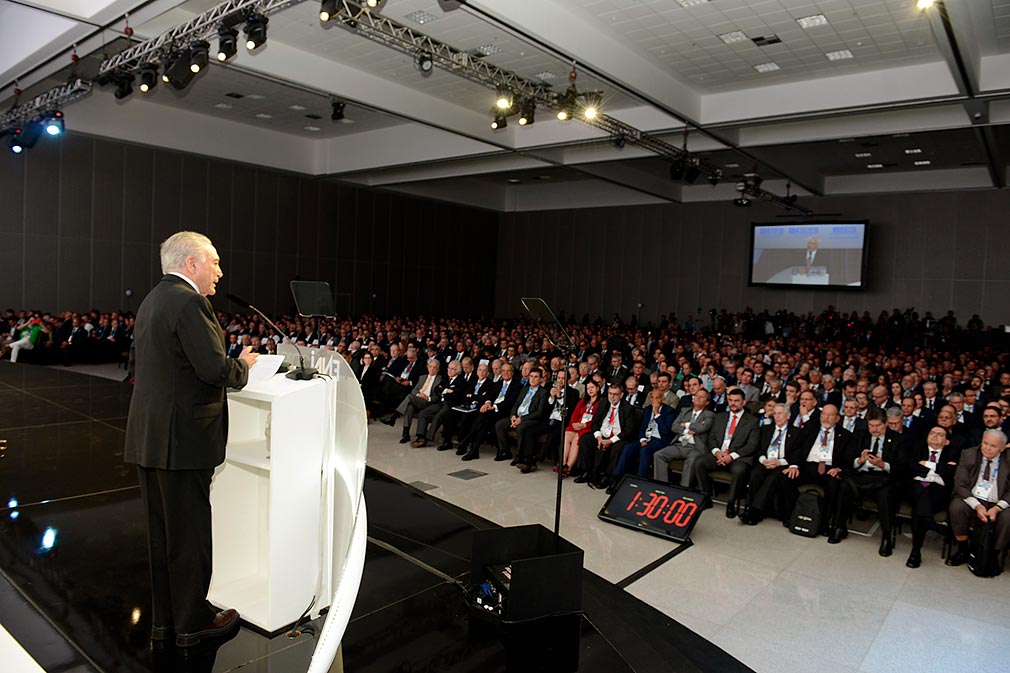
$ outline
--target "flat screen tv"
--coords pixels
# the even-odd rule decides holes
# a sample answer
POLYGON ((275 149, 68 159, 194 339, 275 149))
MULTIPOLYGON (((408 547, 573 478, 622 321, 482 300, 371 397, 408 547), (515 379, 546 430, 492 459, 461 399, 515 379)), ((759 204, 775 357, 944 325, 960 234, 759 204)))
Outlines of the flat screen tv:
POLYGON ((771 223, 752 223, 749 286, 759 286, 852 289, 864 289, 869 222, 857 221, 771 223))

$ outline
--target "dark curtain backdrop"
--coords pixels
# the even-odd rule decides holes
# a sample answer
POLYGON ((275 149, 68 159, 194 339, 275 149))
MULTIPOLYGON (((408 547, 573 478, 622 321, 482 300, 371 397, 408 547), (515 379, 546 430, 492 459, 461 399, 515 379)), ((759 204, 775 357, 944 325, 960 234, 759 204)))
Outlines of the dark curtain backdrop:
POLYGON ((291 279, 327 280, 336 291, 337 311, 380 314, 409 313, 474 316, 493 313, 495 252, 498 222, 497 213, 366 189, 239 164, 66 133, 58 143, 44 139, 21 156, 0 152, 0 274, 0 306, 52 311, 135 308, 161 275, 157 245, 175 230, 191 229, 208 234, 221 254, 224 275, 214 302, 220 310, 237 310, 222 296, 226 292, 236 293, 267 311, 288 311, 292 306, 288 284, 291 279))
POLYGON ((944 312, 954 308, 962 323, 976 312, 989 324, 1010 324, 1010 191, 988 190, 822 198, 803 202, 820 212, 871 221, 868 287, 865 291, 827 291, 747 287, 750 222, 795 221, 769 205, 759 203, 744 210, 727 203, 700 203, 511 213, 503 216, 499 233, 496 315, 509 317, 521 311, 520 296, 543 296, 557 311, 605 316, 639 314, 645 321, 673 311, 681 319, 711 308, 819 311, 829 303, 842 310, 868 310, 875 316, 882 309, 913 306, 922 311, 944 312))

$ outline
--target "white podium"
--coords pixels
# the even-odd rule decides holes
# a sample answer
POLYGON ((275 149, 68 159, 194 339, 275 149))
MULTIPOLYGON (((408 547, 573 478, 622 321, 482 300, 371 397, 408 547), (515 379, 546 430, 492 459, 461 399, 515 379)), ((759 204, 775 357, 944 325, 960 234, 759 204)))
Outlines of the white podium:
MULTIPOLYGON (((208 598, 217 607, 237 609, 243 620, 271 634, 284 630, 307 611, 314 618, 328 605, 344 571, 362 497, 367 441, 367 422, 359 385, 349 367, 343 361, 330 363, 330 377, 298 382, 277 374, 267 382, 229 393, 229 436, 225 462, 217 469, 211 487, 212 525, 214 544, 213 575, 208 598)), ((360 568, 351 595, 356 594, 360 568)))

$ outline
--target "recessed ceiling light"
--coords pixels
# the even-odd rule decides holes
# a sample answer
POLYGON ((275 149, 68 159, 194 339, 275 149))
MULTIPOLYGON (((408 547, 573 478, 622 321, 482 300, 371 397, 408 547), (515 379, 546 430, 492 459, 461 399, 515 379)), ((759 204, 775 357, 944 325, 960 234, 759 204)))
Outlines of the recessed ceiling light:
POLYGON ((737 163, 728 163, 723 166, 726 168, 739 168, 739 164, 737 163))
POLYGON ((254 100, 260 100, 264 99, 264 96, 259 94, 248 94, 247 97, 254 100))
POLYGON ((818 14, 800 18, 796 20, 797 22, 802 28, 807 29, 814 27, 826 25, 828 24, 827 18, 822 14, 818 14))
POLYGON ((542 71, 533 75, 537 78, 541 80, 548 80, 556 78, 556 74, 552 72, 546 71, 542 71))
POLYGON ((260 119, 272 119, 272 115, 265 113, 257 113, 255 116, 260 119))
POLYGON ((926 166, 931 164, 931 160, 918 160, 914 162, 914 165, 919 166, 926 166))
POLYGON ((219 103, 214 106, 214 107, 220 109, 230 109, 233 107, 231 104, 225 103, 219 103))
POLYGON ((305 106, 295 104, 289 106, 289 109, 296 111, 303 111, 307 109, 305 106))
POLYGON ((305 130, 313 132, 317 132, 321 130, 320 127, 310 125, 304 127, 305 130))
POLYGON ((825 56, 831 61, 843 60, 848 59, 852 59, 853 55, 851 51, 847 49, 843 50, 835 51, 825 53, 825 56))
POLYGON ((780 70, 780 66, 774 62, 768 62, 766 63, 758 64, 754 66, 755 70, 763 73, 775 71, 780 70))
POLYGON ((742 31, 733 31, 725 33, 719 35, 719 37, 724 43, 729 44, 748 41, 747 35, 742 31))
POLYGON ((905 154, 911 155, 914 154, 921 154, 922 150, 919 148, 910 148, 904 150, 905 154))
POLYGON ((494 44, 487 44, 476 47, 476 51, 484 56, 488 56, 499 53, 502 51, 500 47, 494 44))
POLYGON ((878 169, 883 168, 883 164, 877 163, 872 163, 874 164, 869 164, 868 163, 867 168, 872 169, 878 169))
POLYGON ((429 12, 422 10, 418 10, 405 15, 404 18, 422 25, 429 22, 434 21, 437 17, 429 12))
POLYGON ((854 155, 857 158, 867 158, 871 157, 871 153, 867 152, 861 152, 854 155))
POLYGON ((710 0, 676 0, 681 6, 686 8, 695 6, 707 3, 710 0))

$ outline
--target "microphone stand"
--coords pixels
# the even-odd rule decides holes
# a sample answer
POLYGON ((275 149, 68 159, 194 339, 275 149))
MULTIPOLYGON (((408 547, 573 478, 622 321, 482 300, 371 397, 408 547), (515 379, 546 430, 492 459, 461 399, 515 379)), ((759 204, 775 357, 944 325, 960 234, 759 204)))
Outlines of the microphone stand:
MULTIPOLYGON (((299 366, 286 374, 285 377, 293 380, 311 380, 316 374, 318 370, 305 367, 304 355, 294 340, 290 340, 299 356, 299 366)), ((268 317, 259 309, 248 302, 228 292, 225 296, 230 300, 238 304, 243 307, 253 311, 258 315, 284 339, 284 331, 280 328, 268 317)))

